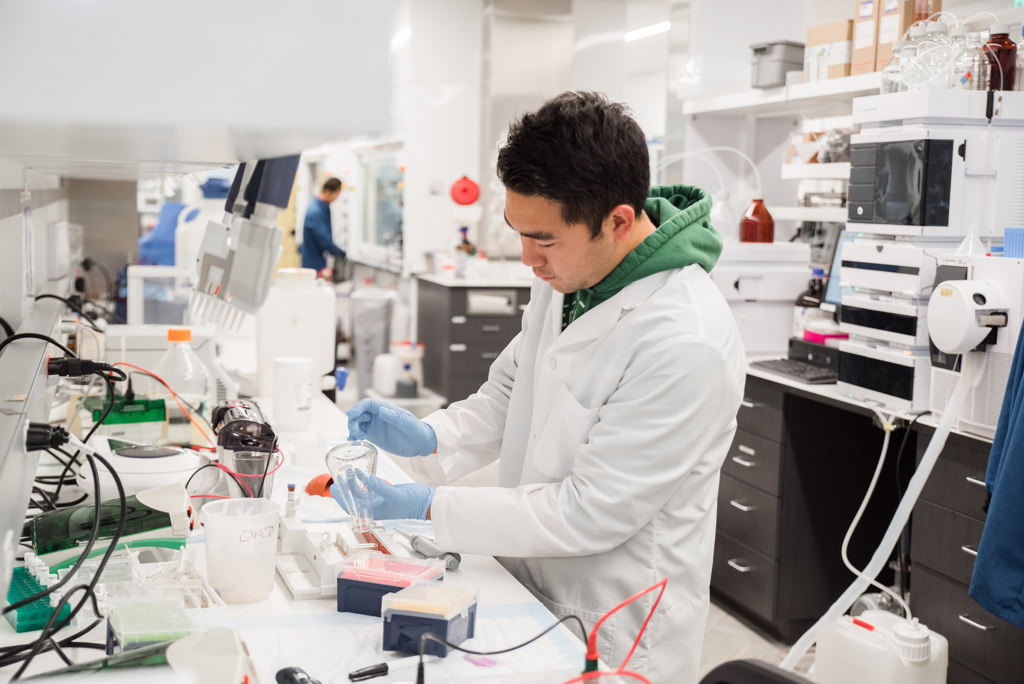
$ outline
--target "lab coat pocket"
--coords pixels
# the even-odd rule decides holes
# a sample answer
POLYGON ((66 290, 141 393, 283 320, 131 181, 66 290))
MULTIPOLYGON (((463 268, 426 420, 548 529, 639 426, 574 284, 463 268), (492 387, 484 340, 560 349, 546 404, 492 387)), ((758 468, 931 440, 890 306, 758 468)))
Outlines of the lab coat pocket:
MULTIPOLYGON (((587 630, 592 630, 596 624, 605 614, 589 611, 554 601, 532 587, 528 588, 549 611, 559 620, 574 615, 581 619, 587 630)), ((601 626, 597 638, 597 648, 600 659, 606 666, 613 667, 623 660, 624 654, 615 654, 615 640, 618 615, 613 613, 601 626)), ((581 638, 585 645, 588 638, 588 634, 580 635, 578 624, 572 620, 565 623, 566 628, 581 638)))
POLYGON ((587 443, 590 431, 597 422, 599 409, 583 407, 564 384, 560 384, 549 406, 547 418, 534 440, 532 454, 535 468, 544 475, 560 480, 571 474, 580 447, 587 443))

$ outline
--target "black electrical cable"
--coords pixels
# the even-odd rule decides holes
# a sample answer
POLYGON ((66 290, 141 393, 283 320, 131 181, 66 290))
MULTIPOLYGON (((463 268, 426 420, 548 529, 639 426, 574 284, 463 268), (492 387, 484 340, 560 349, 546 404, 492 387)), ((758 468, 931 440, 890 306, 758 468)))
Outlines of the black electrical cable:
POLYGON ((39 339, 50 343, 58 347, 68 355, 74 358, 78 358, 76 354, 66 346, 51 337, 38 333, 27 332, 23 333, 17 333, 0 341, 0 351, 11 342, 20 339, 39 339))
MULTIPOLYGON (((901 530, 900 539, 896 553, 900 576, 900 594, 905 600, 909 591, 908 579, 909 571, 906 533, 908 528, 901 530)), ((902 461, 904 452, 915 424, 922 416, 930 414, 930 411, 924 411, 914 416, 906 428, 895 458, 897 497, 898 502, 903 496, 903 486, 901 480, 902 461)))
POLYGON ((538 634, 524 642, 504 649, 488 651, 482 651, 470 649, 452 643, 430 632, 425 633, 420 637, 419 655, 420 659, 417 670, 416 684, 425 684, 425 679, 423 658, 427 642, 432 640, 453 649, 466 653, 476 655, 498 655, 510 652, 526 646, 536 641, 561 624, 571 620, 575 620, 585 638, 587 633, 586 629, 581 619, 575 615, 568 615, 555 622, 538 634))
POLYGON ((234 474, 218 467, 218 465, 214 463, 207 463, 196 469, 189 477, 185 484, 185 487, 187 494, 189 485, 193 478, 201 471, 207 468, 217 468, 222 473, 229 477, 238 485, 240 492, 244 492, 247 488, 242 483, 234 474))
POLYGON ((264 470, 257 493, 255 495, 256 498, 262 497, 264 486, 271 462, 277 455, 277 439, 275 435, 271 450, 267 457, 264 470))
POLYGON ((82 260, 81 265, 86 272, 91 272, 94 266, 101 272, 106 284, 105 295, 109 297, 113 297, 113 281, 109 271, 103 264, 96 260, 88 257, 82 260))
POLYGON ((2 328, 6 336, 9 337, 14 335, 15 331, 11 325, 2 317, 0 317, 0 328, 2 328))
POLYGON ((35 296, 35 301, 46 299, 55 299, 64 303, 70 309, 81 315, 83 319, 97 332, 102 332, 102 329, 96 325, 92 318, 77 304, 66 298, 56 295, 47 293, 35 296))
MULTIPOLYGON (((98 475, 95 471, 94 459, 100 461, 109 472, 118 491, 120 510, 117 527, 101 560, 97 566, 95 574, 88 585, 79 585, 67 593, 55 609, 41 631, 40 636, 32 650, 25 658, 21 666, 12 679, 17 680, 40 651, 47 640, 51 640, 51 635, 69 624, 90 598, 99 615, 95 594, 95 586, 98 582, 107 563, 112 555, 123 532, 127 513, 127 502, 124 489, 117 472, 103 456, 94 453, 85 455, 92 467, 96 478, 97 501, 99 497, 98 475), (85 595, 63 620, 54 627, 54 622, 64 606, 68 604, 71 594, 79 588, 85 588, 85 595)), ((69 571, 64 580, 71 577, 74 571, 69 571)), ((97 503, 96 514, 98 519, 100 509, 97 503)), ((84 559, 87 554, 84 550, 80 560, 84 559)), ((59 586, 59 582, 50 589, 59 586)))

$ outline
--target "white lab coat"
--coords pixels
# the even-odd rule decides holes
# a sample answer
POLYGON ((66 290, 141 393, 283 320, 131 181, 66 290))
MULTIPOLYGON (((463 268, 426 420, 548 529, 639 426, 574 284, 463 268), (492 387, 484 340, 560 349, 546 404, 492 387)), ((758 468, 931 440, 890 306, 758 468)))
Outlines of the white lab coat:
MULTIPOLYGON (((560 331, 563 297, 538 279, 533 286, 521 332, 492 364, 487 382, 474 395, 426 418, 438 437, 438 454, 418 464, 422 474, 450 481, 500 457, 499 487, 438 487, 431 507, 436 537, 442 549, 495 556, 558 617, 575 612, 590 629, 602 614, 665 576, 668 588, 628 667, 664 684, 695 682, 707 614, 720 468, 734 435, 745 376, 744 353, 732 314, 713 282, 697 264, 637 280, 560 331)), ((624 660, 653 602, 653 594, 620 611, 602 626, 598 643, 602 661, 613 668, 624 660)))

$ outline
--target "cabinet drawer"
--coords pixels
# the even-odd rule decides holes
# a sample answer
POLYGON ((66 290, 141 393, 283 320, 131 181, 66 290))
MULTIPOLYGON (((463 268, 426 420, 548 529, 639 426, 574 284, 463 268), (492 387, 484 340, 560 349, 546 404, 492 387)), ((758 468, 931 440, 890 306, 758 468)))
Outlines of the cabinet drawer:
POLYGON ((775 496, 779 495, 780 467, 780 456, 781 448, 779 444, 742 430, 738 430, 722 468, 722 472, 775 496))
POLYGON ((711 582, 713 587, 727 597, 751 611, 769 620, 774 618, 775 591, 777 570, 775 561, 760 554, 719 532, 716 536, 711 582))
POLYGON ((521 317, 475 316, 452 316, 449 332, 449 340, 454 343, 482 344, 489 344, 504 347, 521 329, 521 317))
POLYGON ((736 479, 723 475, 720 480, 720 487, 717 508, 717 522, 718 528, 738 541, 772 558, 776 558, 776 529, 778 517, 778 499, 736 479))
MULTIPOLYGON (((921 498, 941 505, 979 520, 985 520, 983 508, 987 495, 985 485, 985 474, 991 445, 987 442, 951 435, 936 463, 932 473, 922 491, 921 498)), ((918 443, 918 462, 923 455, 933 433, 929 430, 920 432, 918 443)))
POLYGON ((931 629, 945 636, 949 642, 950 658, 980 675, 997 682, 1020 682, 1024 666, 1024 631, 992 615, 980 607, 969 597, 965 586, 947 579, 915 563, 913 570, 911 599, 913 612, 931 629))
POLYGON ((987 679, 979 675, 968 668, 955 661, 950 660, 948 664, 947 679, 947 684, 996 684, 991 680, 987 679))
POLYGON ((946 508, 920 500, 914 510, 912 525, 912 547, 911 556, 915 565, 922 564, 966 585, 970 583, 976 553, 984 525, 979 521, 946 508))
POLYGON ((447 388, 447 394, 446 399, 448 403, 460 401, 475 393, 486 380, 486 375, 478 377, 472 376, 457 376, 449 378, 447 388))
POLYGON ((448 347, 448 367, 452 377, 464 376, 479 377, 481 383, 486 379, 491 365, 504 349, 504 345, 498 345, 458 343, 451 343, 448 347))
POLYGON ((782 390, 775 384, 748 375, 743 399, 737 415, 738 428, 777 443, 782 441, 782 428, 783 424, 782 409, 783 401, 782 390))

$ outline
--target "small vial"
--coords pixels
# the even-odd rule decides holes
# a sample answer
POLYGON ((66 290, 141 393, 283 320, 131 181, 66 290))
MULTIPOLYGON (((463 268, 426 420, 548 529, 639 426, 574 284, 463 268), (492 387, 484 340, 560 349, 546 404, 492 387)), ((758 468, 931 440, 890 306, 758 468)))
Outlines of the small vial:
POLYGON ((294 517, 299 503, 298 497, 296 491, 296 485, 293 483, 287 483, 287 489, 288 493, 287 496, 285 517, 289 518, 294 517))

